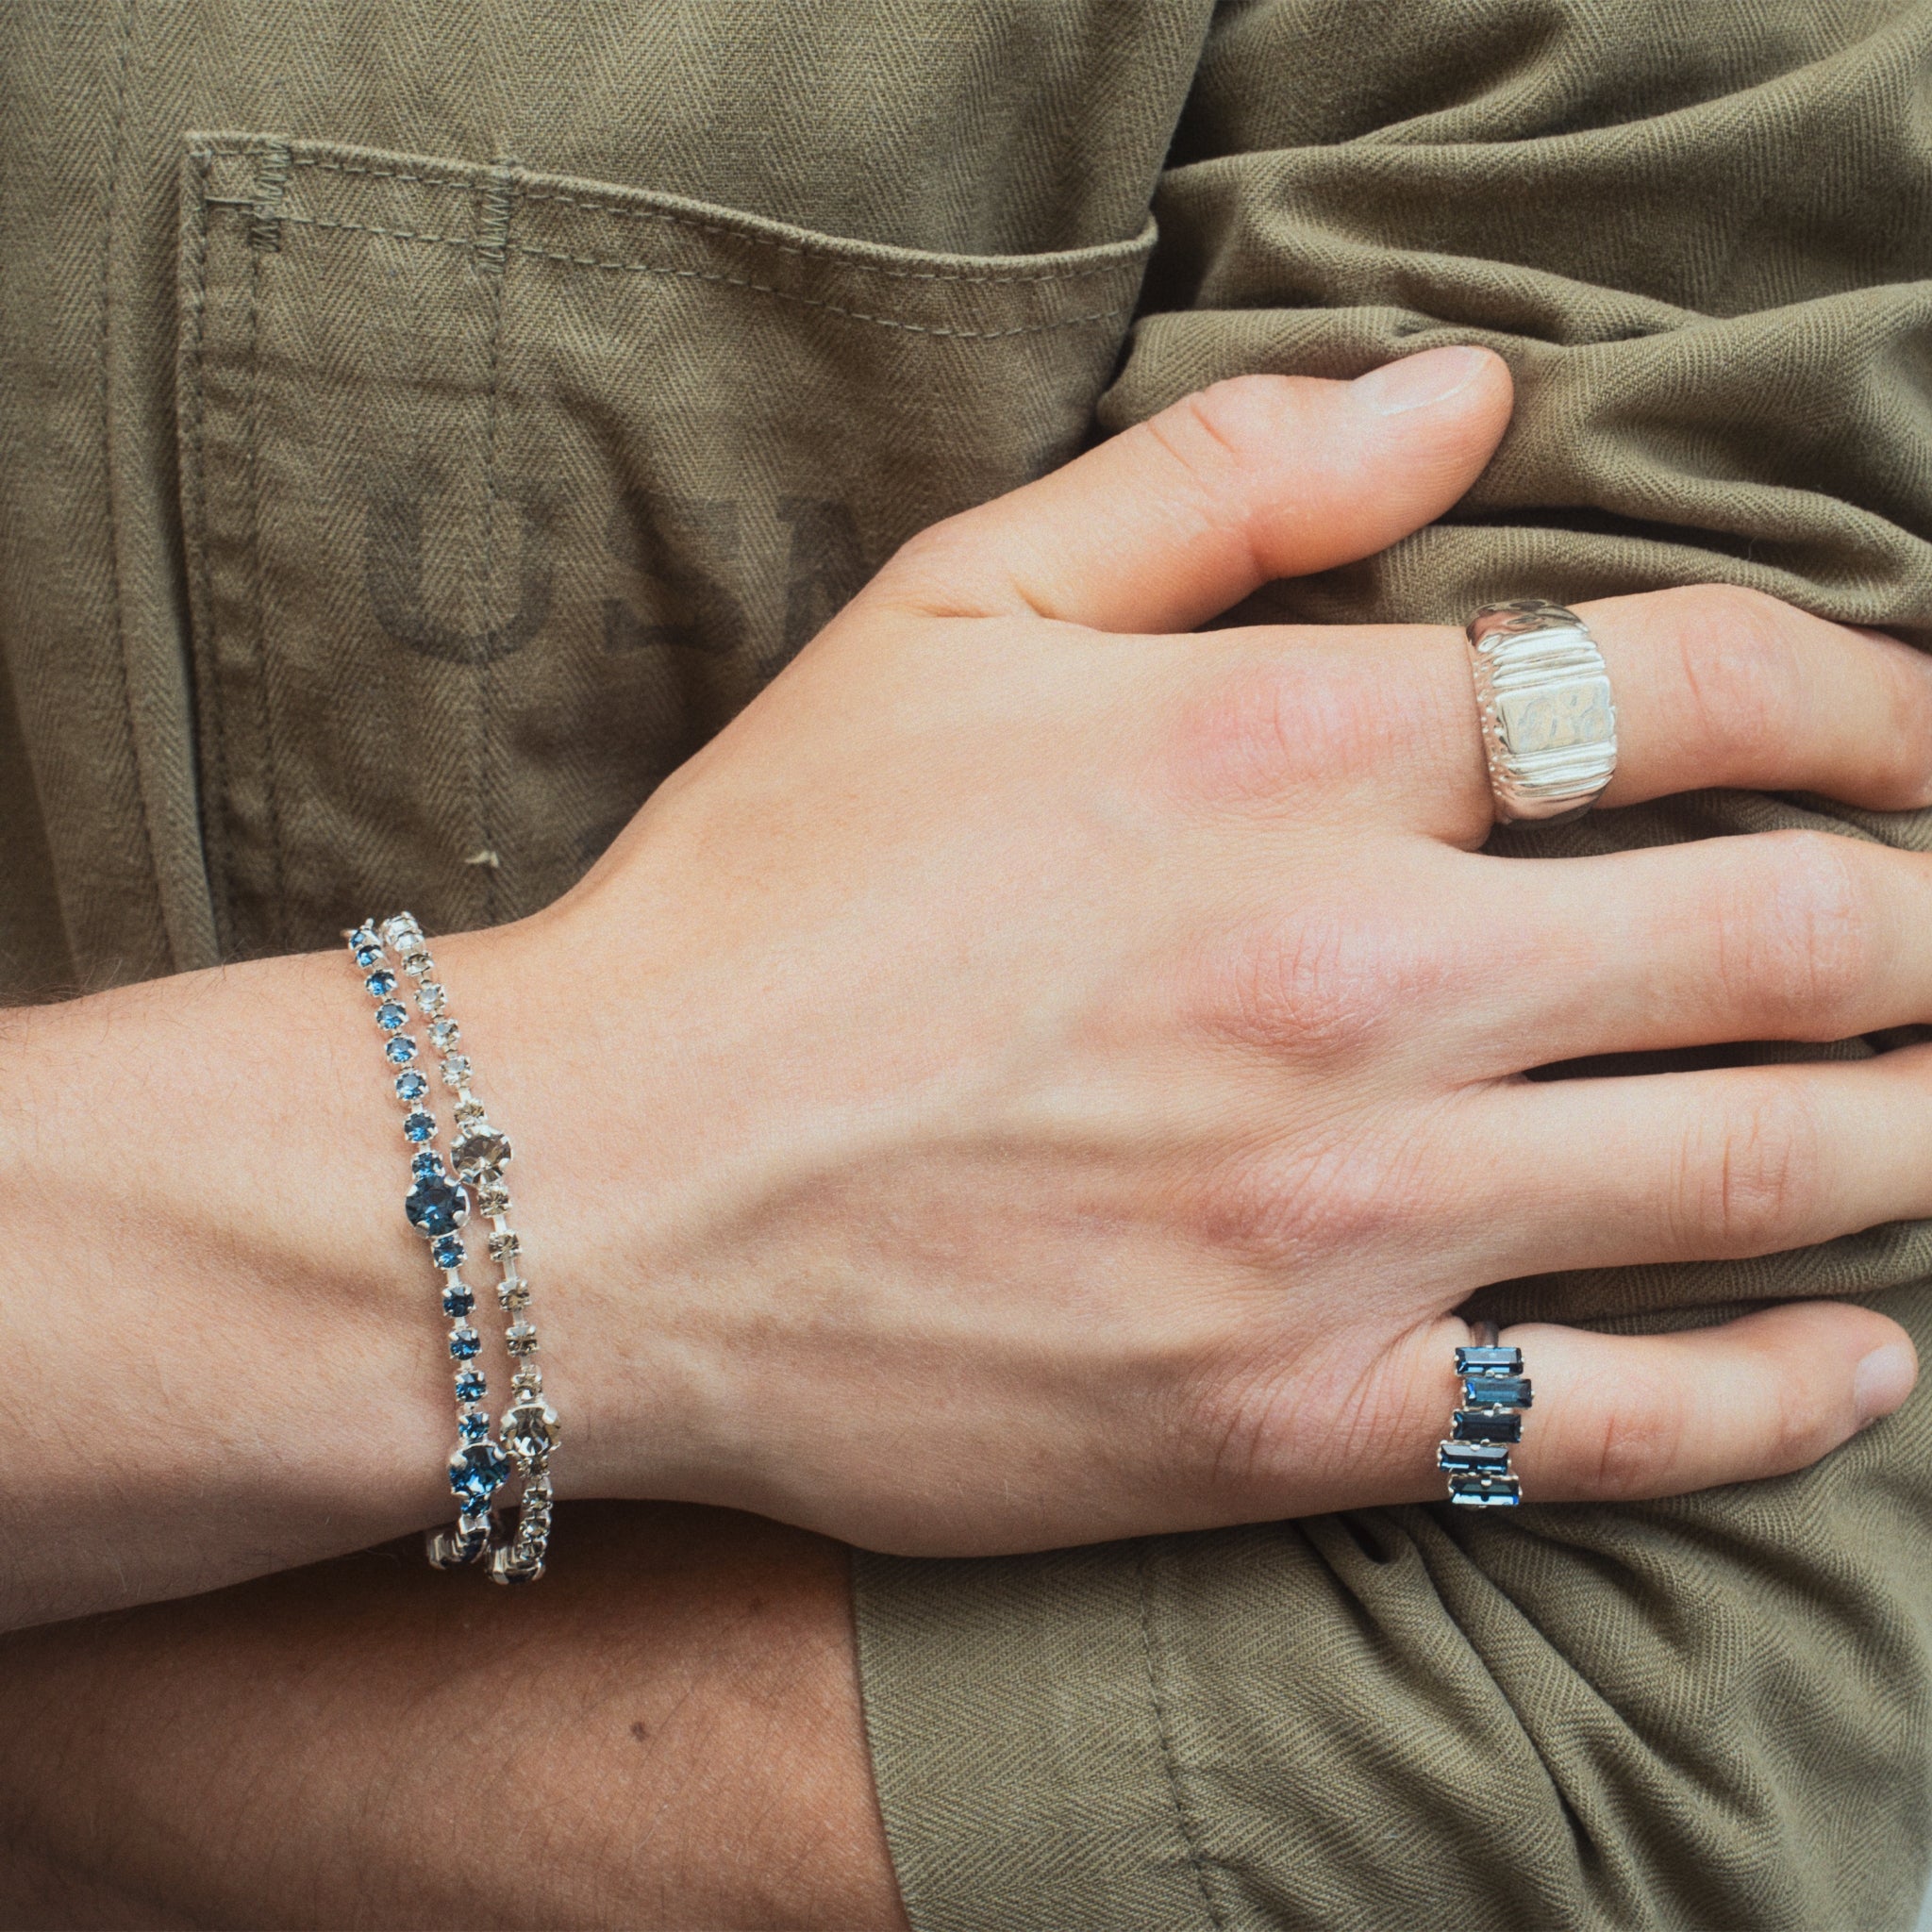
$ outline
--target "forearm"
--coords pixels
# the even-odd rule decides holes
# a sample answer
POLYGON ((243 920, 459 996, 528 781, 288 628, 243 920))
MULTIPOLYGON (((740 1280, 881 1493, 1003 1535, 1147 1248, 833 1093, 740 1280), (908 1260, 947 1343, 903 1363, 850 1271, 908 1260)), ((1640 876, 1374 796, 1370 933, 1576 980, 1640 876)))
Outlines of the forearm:
POLYGON ((724 1512, 614 1506, 565 1510, 558 1529, 571 1556, 539 1591, 475 1595, 391 1550, 113 1620, 22 1634, 0 1644, 0 1692, 10 1714, 0 1771, 0 1924, 822 1926, 846 1932, 903 1925, 873 1793, 858 1693, 843 1551, 814 1537, 724 1512))
POLYGON ((370 1013, 343 956, 262 960, 7 1016, 0 1039, 0 1247, 11 1264, 7 1313, 13 1424, 0 1519, 0 1623, 16 1625, 208 1587, 391 1537, 452 1513, 443 1466, 453 1441, 450 1380, 432 1269, 399 1211, 408 1162, 370 1013))

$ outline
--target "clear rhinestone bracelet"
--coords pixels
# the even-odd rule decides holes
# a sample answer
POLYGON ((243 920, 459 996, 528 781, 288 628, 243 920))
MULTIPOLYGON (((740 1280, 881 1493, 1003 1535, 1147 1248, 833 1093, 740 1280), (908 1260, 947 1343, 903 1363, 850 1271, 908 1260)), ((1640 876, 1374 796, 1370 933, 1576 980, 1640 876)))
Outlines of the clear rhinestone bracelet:
MULTIPOLYGON (((415 982, 414 1002, 427 1026, 442 1084, 456 1094, 450 1158, 457 1178, 423 1161, 405 1210, 413 1225, 432 1240, 432 1257, 445 1273, 444 1310, 461 1318, 450 1336, 451 1354, 458 1358, 459 1425, 466 1437, 450 1461, 450 1481, 465 1509, 455 1529, 431 1532, 426 1541, 431 1563, 449 1568, 488 1555, 491 1579, 504 1584, 533 1582, 542 1575, 550 1533, 552 1495, 549 1462, 559 1438, 558 1419, 544 1398, 537 1334, 526 1314, 530 1288, 518 1264, 523 1243, 508 1221, 509 1199, 503 1171, 512 1157, 508 1137, 491 1126, 471 1086, 471 1061, 461 1051, 461 1035, 419 923, 404 911, 375 926, 369 922, 349 937, 358 964, 371 943, 394 949, 403 972, 415 982), (497 1294, 505 1318, 505 1344, 512 1362, 511 1401, 502 1415, 500 1442, 489 1441, 487 1415, 475 1427, 485 1380, 474 1358, 481 1340, 466 1320, 475 1299, 458 1273, 468 1254, 458 1232, 470 1217, 473 1189, 475 1204, 491 1222, 487 1250, 500 1271, 497 1294), (513 1468, 522 1484, 518 1521, 508 1542, 496 1541, 491 1507, 513 1468)), ((411 1091, 427 1112, 427 1076, 417 1072, 411 1091)), ((414 1071, 416 1042, 409 1036, 407 1071, 414 1071)), ((387 1028, 392 1044, 400 1034, 397 1021, 387 1028)), ((373 970, 366 984, 374 991, 380 974, 373 970)))

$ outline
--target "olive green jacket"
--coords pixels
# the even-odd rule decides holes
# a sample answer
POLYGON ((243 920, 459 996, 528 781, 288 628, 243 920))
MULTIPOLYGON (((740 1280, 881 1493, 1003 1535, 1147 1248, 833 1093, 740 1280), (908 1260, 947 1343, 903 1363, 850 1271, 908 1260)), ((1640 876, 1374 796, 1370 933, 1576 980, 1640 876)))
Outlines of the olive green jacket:
MULTIPOLYGON (((1341 620, 1451 619, 1493 595, 1581 596, 1717 577, 1932 641, 1932 152, 1925 104, 1932 7, 1905 0, 8 0, 0 35, 0 988, 19 998, 325 942, 363 908, 409 902, 438 929, 515 917, 565 890, 664 774, 744 703, 904 537, 1219 376, 1255 369, 1340 375, 1446 341, 1491 343, 1516 370, 1518 420, 1480 485, 1448 520, 1372 562, 1272 591, 1254 608, 1341 620)), ((1882 1927, 1909 1923, 1932 1845, 1932 1397, 1798 1478, 1637 1508, 1532 1507, 1504 1524, 1416 1507, 994 1563, 858 1562, 868 1718, 894 1857, 917 1927, 1882 1927)), ((1877 1294, 1932 1347, 1927 1231, 1891 1226, 1798 1256, 1510 1284, 1491 1303, 1620 1323, 1696 1321, 1711 1304, 1806 1292, 1877 1294)), ((1862 816, 1806 799, 1706 794, 1512 841, 1561 853, 1807 823, 1925 849, 1932 819, 1862 816)))

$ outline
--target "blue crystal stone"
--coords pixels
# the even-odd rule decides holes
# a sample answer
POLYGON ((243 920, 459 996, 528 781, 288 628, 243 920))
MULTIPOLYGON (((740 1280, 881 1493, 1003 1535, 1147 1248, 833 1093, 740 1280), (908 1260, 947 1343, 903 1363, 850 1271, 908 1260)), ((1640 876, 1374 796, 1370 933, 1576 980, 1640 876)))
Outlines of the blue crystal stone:
POLYGON ((1514 1412, 1459 1409, 1454 1412, 1452 1433, 1455 1441, 1510 1443, 1519 1442, 1522 1438, 1522 1417, 1514 1412))
POLYGON ((1439 1469, 1448 1472, 1504 1474, 1508 1473, 1509 1446, 1504 1442, 1444 1442, 1440 1445, 1437 1461, 1439 1469))
POLYGON ((1523 1367, 1522 1351, 1512 1346, 1484 1345, 1480 1346, 1459 1346, 1455 1350, 1457 1374, 1519 1374, 1523 1367))
POLYGON ((416 1058, 418 1049, 417 1042, 412 1036, 399 1035, 389 1040, 384 1046, 385 1056, 391 1064, 404 1067, 416 1058))
POLYGON ((448 1339, 449 1353, 453 1358, 460 1361, 472 1359, 480 1351, 481 1340, 479 1332, 468 1324, 461 1324, 452 1329, 448 1339))
POLYGON ((481 1372, 473 1368, 466 1368, 457 1375, 455 1390, 458 1399, 464 1402, 473 1402, 481 1400, 487 1392, 487 1379, 481 1372))
POLYGON ((487 1508, 493 1494, 508 1477, 511 1469, 507 1456, 495 1445, 485 1441, 468 1444, 451 1457, 448 1466, 451 1487, 466 1514, 487 1508))
POLYGON ((356 944, 352 948, 352 956, 357 966, 365 970, 375 966, 383 958, 383 949, 379 941, 372 935, 368 935, 364 943, 356 944))
POLYGON ((445 1173, 441 1155, 433 1148, 425 1148, 411 1157, 411 1172, 418 1178, 440 1176, 445 1173))
POLYGON ((438 1238, 431 1247, 431 1257, 436 1266, 446 1270, 459 1267, 466 1258, 465 1245, 458 1236, 452 1234, 438 1238))
POLYGON ((1463 1401, 1469 1406, 1527 1408, 1532 1406, 1532 1385, 1527 1379, 1518 1376, 1481 1375, 1465 1378, 1463 1401))
POLYGON ((1521 1503, 1520 1482, 1513 1476, 1493 1477, 1486 1474, 1451 1475, 1449 1486, 1451 1503, 1475 1507, 1513 1507, 1521 1503))
POLYGON ((382 998, 393 991, 397 983, 393 973, 384 967, 369 974, 364 982, 365 990, 374 997, 382 998))
POLYGON ((419 1069, 410 1069, 398 1074, 394 1082, 394 1090, 399 1099, 405 1102, 412 1102, 421 1098, 428 1090, 429 1082, 427 1076, 419 1069))
POLYGON ((445 1287, 441 1297, 443 1312, 454 1320, 469 1314, 475 1307, 475 1295, 466 1284, 457 1283, 445 1287))
POLYGON ((412 1143, 422 1143, 433 1138, 436 1132, 436 1119, 433 1113, 418 1108, 406 1115, 402 1128, 405 1138, 412 1143))
POLYGON ((405 1199, 405 1212, 411 1224, 428 1240, 454 1232, 467 1222, 470 1206, 467 1190, 439 1173, 420 1175, 405 1199))
POLYGON ((463 1413, 458 1419, 459 1434, 464 1441, 472 1443, 487 1440, 490 1424, 488 1415, 480 1411, 463 1413))
POLYGON ((375 1017, 377 1025, 384 1033, 394 1033, 408 1022, 408 1011, 404 1005, 393 1000, 387 1000, 375 1009, 375 1017))

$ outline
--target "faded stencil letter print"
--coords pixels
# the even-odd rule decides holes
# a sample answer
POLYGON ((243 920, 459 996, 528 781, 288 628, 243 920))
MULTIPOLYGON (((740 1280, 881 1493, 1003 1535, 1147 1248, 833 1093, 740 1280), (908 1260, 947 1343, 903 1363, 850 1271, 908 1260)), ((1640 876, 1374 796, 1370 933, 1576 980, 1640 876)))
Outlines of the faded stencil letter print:
POLYGON ((364 550, 365 585, 375 622, 390 638, 417 654, 443 661, 475 665, 498 659, 525 648, 541 630, 550 611, 554 577, 548 518, 541 491, 525 485, 499 484, 497 497, 515 508, 519 534, 514 567, 516 589, 515 605, 506 619, 486 628, 463 629, 432 616, 425 583, 425 532, 426 506, 441 493, 440 477, 427 472, 386 480, 367 492, 364 550))

